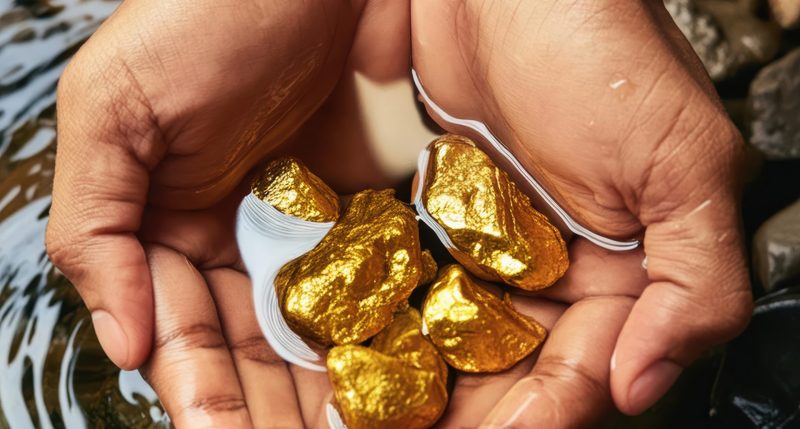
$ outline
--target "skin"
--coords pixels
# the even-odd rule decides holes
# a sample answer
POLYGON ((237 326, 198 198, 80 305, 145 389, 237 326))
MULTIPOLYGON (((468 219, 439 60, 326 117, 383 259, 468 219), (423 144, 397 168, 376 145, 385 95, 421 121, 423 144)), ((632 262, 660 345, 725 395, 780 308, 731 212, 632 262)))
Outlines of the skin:
POLYGON ((91 311, 103 349, 120 368, 142 367, 177 427, 325 427, 322 409, 331 396, 325 376, 284 364, 264 343, 254 318, 248 278, 242 268, 233 235, 234 208, 246 191, 247 171, 277 154, 296 153, 341 193, 389 184, 368 156, 340 157, 329 154, 365 154, 351 112, 346 80, 356 70, 379 82, 407 77, 410 56, 433 100, 455 116, 483 120, 574 216, 591 229, 615 237, 640 236, 644 249, 623 254, 609 253, 577 238, 570 241, 571 269, 558 284, 535 297, 515 297, 518 308, 542 321, 551 333, 540 352, 503 374, 462 376, 458 381, 441 427, 582 427, 599 418, 612 404, 627 414, 641 413, 664 393, 686 365, 710 347, 732 338, 746 326, 752 306, 737 212, 743 142, 722 110, 708 77, 659 1, 583 0, 492 2, 471 0, 403 1, 137 0, 125 2, 78 53, 65 72, 58 89, 59 142, 47 247, 52 260, 73 282, 91 311))

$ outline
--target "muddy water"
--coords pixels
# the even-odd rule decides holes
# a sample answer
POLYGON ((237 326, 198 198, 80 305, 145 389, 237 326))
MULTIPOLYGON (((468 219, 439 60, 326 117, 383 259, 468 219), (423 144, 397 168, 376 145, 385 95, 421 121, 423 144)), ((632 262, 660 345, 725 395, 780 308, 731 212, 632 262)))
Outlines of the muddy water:
POLYGON ((55 270, 46 257, 43 239, 49 206, 55 154, 55 89, 57 80, 71 56, 118 4, 114 1, 86 0, 0 0, 0 428, 35 428, 136 427, 170 426, 153 392, 136 372, 121 372, 106 359, 96 340, 87 311, 69 282, 55 270))

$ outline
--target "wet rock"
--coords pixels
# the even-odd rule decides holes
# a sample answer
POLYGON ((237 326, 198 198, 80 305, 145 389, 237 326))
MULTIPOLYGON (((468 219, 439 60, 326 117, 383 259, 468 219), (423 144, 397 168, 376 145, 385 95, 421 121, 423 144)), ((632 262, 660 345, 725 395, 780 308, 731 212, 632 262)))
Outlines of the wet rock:
POLYGON ((753 261, 755 271, 762 286, 767 290, 773 289, 777 286, 800 276, 800 200, 791 206, 776 214, 761 226, 757 232, 754 241, 753 261))
POLYGON ((751 132, 750 142, 765 154, 768 159, 795 159, 800 158, 800 93, 800 47, 761 70, 750 86, 748 109, 751 120, 750 126, 751 132))
POLYGON ((708 13, 701 11, 693 0, 665 0, 665 5, 678 27, 691 44, 695 51, 702 61, 712 79, 719 80, 729 75, 735 67, 733 55, 730 44, 725 37, 717 21, 708 13))
POLYGON ((784 28, 789 28, 796 27, 800 21, 800 1, 794 0, 769 0, 770 9, 773 17, 780 26, 784 28))
POLYGON ((710 427, 731 428, 800 428, 800 414, 797 409, 800 402, 800 316, 800 287, 793 287, 772 294, 757 300, 751 323, 745 332, 728 346, 724 363, 718 376, 712 399, 714 404, 710 412, 715 424, 710 427))
POLYGON ((702 61, 712 79, 718 82, 732 76, 744 67, 765 63, 774 56, 778 49, 780 32, 777 27, 756 17, 751 13, 752 5, 746 1, 710 0, 664 0, 665 6, 702 61))
POLYGON ((772 23, 758 18, 754 13, 751 3, 746 2, 736 2, 725 0, 699 0, 698 4, 700 8, 710 13, 720 25, 735 54, 739 67, 765 64, 775 56, 779 49, 781 32, 779 28, 772 23))

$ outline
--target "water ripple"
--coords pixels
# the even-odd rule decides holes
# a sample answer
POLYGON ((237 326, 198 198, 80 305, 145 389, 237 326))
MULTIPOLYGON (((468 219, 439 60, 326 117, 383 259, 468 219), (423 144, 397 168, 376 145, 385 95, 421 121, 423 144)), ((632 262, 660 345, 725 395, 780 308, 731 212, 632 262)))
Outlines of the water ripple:
POLYGON ((170 425, 155 394, 136 371, 119 371, 104 356, 95 336, 86 310, 74 289, 46 258, 44 235, 50 201, 55 153, 55 91, 57 80, 72 55, 119 3, 115 1, 93 0, 32 1, 0 0, 0 427, 25 428, 147 427, 170 425))

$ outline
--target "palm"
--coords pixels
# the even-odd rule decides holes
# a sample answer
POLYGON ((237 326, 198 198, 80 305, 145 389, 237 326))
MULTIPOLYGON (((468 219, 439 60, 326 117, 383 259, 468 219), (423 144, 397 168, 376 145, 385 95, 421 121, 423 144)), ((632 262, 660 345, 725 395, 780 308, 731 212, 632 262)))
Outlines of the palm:
MULTIPOLYGON (((646 380, 644 389, 631 393, 630 379, 639 375, 638 363, 627 365, 611 380, 612 353, 622 345, 647 351, 648 334, 664 328, 666 318, 654 315, 683 305, 667 283, 675 273, 661 261, 679 260, 680 247, 660 245, 665 235, 686 229, 687 218, 673 217, 671 211, 693 214, 696 207, 705 208, 703 198, 726 200, 726 189, 713 189, 698 200, 697 190, 676 179, 675 168, 695 167, 700 178, 726 173, 729 159, 706 162, 705 149, 716 147, 723 153, 737 153, 738 138, 720 111, 713 89, 696 57, 660 4, 605 2, 520 2, 510 7, 475 1, 416 2, 412 4, 412 32, 414 64, 432 99, 451 115, 484 121, 576 219, 592 230, 615 237, 643 236, 651 264, 658 264, 649 275, 663 282, 650 289, 648 301, 635 306, 650 282, 642 249, 622 254, 604 251, 579 238, 569 244, 571 266, 565 277, 538 298, 519 298, 519 303, 553 330, 535 365, 531 361, 507 375, 463 378, 463 395, 456 386, 454 410, 464 415, 460 418, 450 414, 448 424, 465 424, 484 418, 493 404, 499 404, 490 420, 496 426, 578 426, 586 424, 614 400, 624 411, 639 412, 639 403, 651 403, 670 385, 652 387, 656 379, 646 380), (713 140, 698 151, 685 145, 698 137, 713 140), (648 327, 625 324, 630 315, 646 318, 648 327), (720 132, 718 136, 697 135, 711 128, 720 132), (672 102, 678 93, 684 102, 672 102)), ((716 224, 717 232, 705 235, 731 239, 735 225, 716 224)), ((450 132, 470 133, 440 121, 450 132)), ((626 353, 624 364, 638 359, 626 353)), ((735 251, 738 242, 727 242, 735 251)), ((676 360, 685 366, 685 357, 676 360)), ((674 350, 658 351, 670 355, 674 350)))

